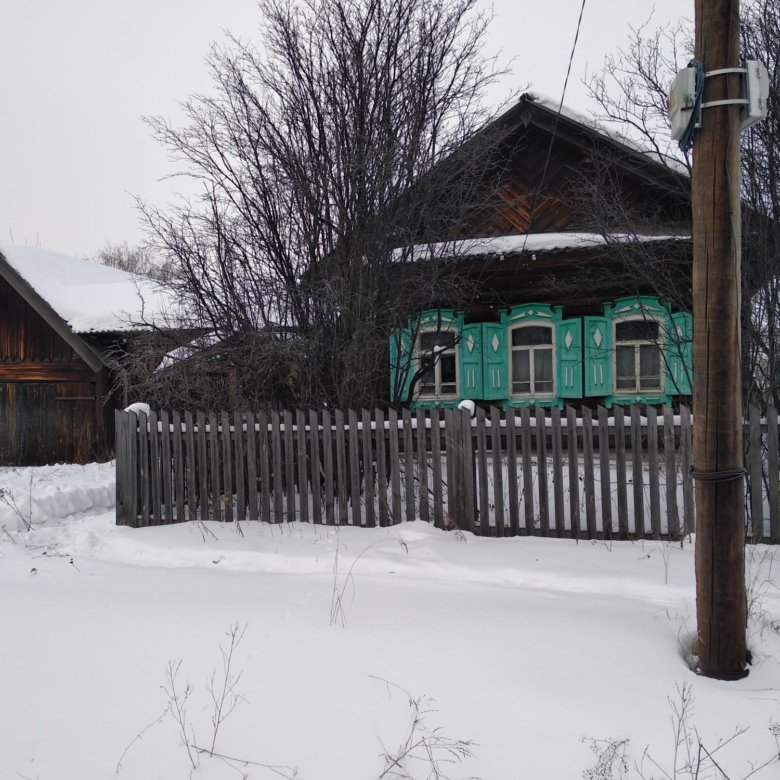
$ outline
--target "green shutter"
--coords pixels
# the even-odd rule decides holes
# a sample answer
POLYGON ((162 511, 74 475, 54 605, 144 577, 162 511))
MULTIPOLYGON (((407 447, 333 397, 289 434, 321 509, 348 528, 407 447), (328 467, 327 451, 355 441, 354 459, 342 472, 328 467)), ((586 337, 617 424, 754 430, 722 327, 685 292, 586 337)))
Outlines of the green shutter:
POLYGON ((503 399, 508 397, 507 377, 507 360, 506 331, 505 326, 499 323, 482 323, 483 360, 482 364, 484 399, 491 400, 503 399))
POLYGON ((584 317, 584 354, 585 396, 609 396, 612 392, 612 335, 611 320, 606 317, 584 317))
POLYGON ((671 332, 666 344, 666 359, 668 370, 669 383, 666 391, 675 395, 690 395, 692 386, 692 317, 687 311, 671 315, 671 332))
POLYGON ((414 370, 412 342, 412 336, 410 330, 398 328, 392 332, 389 342, 390 370, 390 397, 392 402, 397 403, 406 402, 414 370))
POLYGON ((561 398, 582 398, 582 323, 580 319, 561 320, 557 326, 557 396, 561 398))
POLYGON ((458 347, 459 351, 459 393, 462 398, 471 399, 483 399, 483 370, 482 365, 483 359, 482 324, 472 324, 463 326, 458 347))

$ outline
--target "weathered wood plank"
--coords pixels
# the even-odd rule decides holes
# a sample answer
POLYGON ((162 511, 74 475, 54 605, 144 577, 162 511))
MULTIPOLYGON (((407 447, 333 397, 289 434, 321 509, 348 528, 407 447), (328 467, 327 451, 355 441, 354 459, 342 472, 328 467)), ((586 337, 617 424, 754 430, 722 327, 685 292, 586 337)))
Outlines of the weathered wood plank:
POLYGON ((250 521, 257 521, 259 517, 258 492, 257 447, 257 435, 256 418, 254 412, 249 411, 246 415, 246 461, 247 483, 247 498, 249 518, 250 521))
POLYGON ((374 499, 375 493, 374 467, 375 459, 373 448, 372 423, 371 414, 368 410, 362 409, 361 414, 363 457, 363 486, 365 502, 365 526, 370 527, 376 527, 376 516, 374 499))
POLYGON ((433 504, 433 518, 434 526, 438 528, 444 528, 444 515, 442 481, 441 442, 441 415, 439 409, 432 409, 430 413, 431 429, 431 469, 433 504))
POLYGON ((641 437, 642 439, 642 428, 640 408, 635 405, 630 406, 631 428, 632 472, 635 532, 637 536, 643 536, 645 532, 644 505, 644 486, 641 437))
POLYGON ((770 524, 770 536, 772 544, 780 544, 780 458, 778 454, 778 410, 770 405, 767 410, 767 442, 768 496, 770 524))
POLYGON ((335 428, 336 459, 338 508, 338 524, 345 526, 348 522, 348 483, 346 449, 346 436, 344 415, 341 410, 334 410, 335 428))
POLYGON ((210 471, 210 499, 211 519, 220 523, 223 519, 221 496, 222 494, 220 472, 219 426, 216 413, 210 410, 208 418, 208 436, 210 471))
POLYGON ((333 429, 330 410, 325 409, 322 413, 323 443, 323 464, 325 496, 325 520, 328 525, 336 525, 335 505, 333 439, 333 429))
POLYGON ((398 415, 396 410, 392 408, 388 410, 388 427, 390 458, 390 475, 392 508, 392 520, 393 524, 401 523, 400 466, 399 437, 398 424, 398 415))
POLYGON ((695 512, 693 480, 691 476, 692 456, 692 437, 691 414, 690 408, 682 405, 680 409, 681 423, 681 439, 680 443, 681 453, 681 467, 683 487, 683 531, 684 535, 695 532, 695 512))
POLYGON ((748 471, 750 479, 750 505, 751 527, 751 542, 755 544, 763 541, 763 480, 761 434, 761 419, 760 410, 753 406, 749 411, 748 471))
POLYGON ((519 504, 518 495, 519 489, 517 465, 517 452, 515 410, 512 406, 505 410, 506 433, 507 481, 508 494, 509 528, 510 535, 515 536, 519 534, 519 504))
POLYGON ((657 411, 654 406, 647 405, 648 471, 648 481, 649 487, 651 532, 654 539, 660 539, 661 533, 659 467, 658 436, 657 411))
POLYGON ((570 519, 572 536, 578 540, 581 530, 581 517, 579 491, 579 456, 577 415, 575 408, 566 405, 567 431, 567 446, 569 489, 570 519))
POLYGON ((224 519, 227 522, 232 522, 234 518, 233 503, 233 470, 232 437, 230 420, 229 415, 225 410, 221 414, 221 432, 223 477, 222 492, 219 498, 222 508, 224 519))
POLYGON ((186 460, 186 478, 187 520, 196 521, 198 514, 197 456, 197 451, 194 424, 194 417, 192 411, 187 410, 184 414, 186 460))
POLYGON ((536 424, 535 428, 537 453, 537 472, 539 503, 539 518, 541 535, 546 537, 550 536, 549 509, 549 494, 547 464, 547 440, 546 413, 544 407, 537 407, 535 417, 536 424))
POLYGON ((665 482, 667 527, 670 539, 675 540, 679 539, 680 529, 677 495, 677 480, 675 452, 675 437, 674 414, 672 407, 664 405, 663 410, 664 442, 665 482))
POLYGON ((284 474, 285 478, 286 516, 286 522, 293 522, 297 519, 296 500, 296 482, 295 431, 292 412, 289 410, 285 410, 282 417, 283 423, 284 474))
POLYGON ((556 535, 563 538, 565 531, 565 510, 563 476, 561 410, 555 406, 550 409, 551 418, 551 448, 553 480, 554 514, 554 523, 556 535))
POLYGON ((592 410, 585 405, 582 410, 583 444, 584 467, 583 471, 585 504, 587 535, 589 539, 597 538, 597 525, 595 503, 594 468, 594 446, 592 420, 592 410))
POLYGON ((617 405, 614 408, 616 487, 619 537, 626 540, 629 535, 626 458, 625 433, 625 418, 623 406, 617 405))
POLYGON ((153 511, 151 494, 152 490, 152 481, 154 474, 154 464, 150 453, 151 437, 149 429, 149 419, 145 413, 139 412, 136 416, 136 421, 133 427, 137 430, 138 454, 138 493, 140 497, 140 521, 138 525, 145 527, 153 521, 151 517, 153 511))
POLYGON ((246 498, 245 453, 246 448, 245 443, 247 437, 244 431, 244 421, 242 413, 236 410, 233 416, 233 422, 234 434, 233 438, 234 448, 234 471, 236 506, 236 520, 242 522, 246 520, 246 511, 247 505, 246 498))
POLYGON ((503 490, 503 467, 501 425, 501 411, 496 407, 492 405, 490 410, 491 430, 491 446, 493 466, 493 486, 496 536, 501 537, 505 535, 504 499, 503 490))
POLYGON ((456 480, 455 475, 462 473, 458 452, 460 445, 460 435, 455 411, 451 409, 444 409, 445 426, 444 433, 444 440, 446 455, 447 505, 445 527, 450 528, 453 524, 460 529, 460 520, 458 516, 459 503, 457 494, 460 480, 456 480))
POLYGON ((389 523, 388 478, 388 453, 386 448, 387 440, 385 429, 385 418, 384 411, 377 408, 375 412, 376 444, 377 466, 377 499, 379 515, 379 525, 385 528, 389 523))
POLYGON ((159 521, 168 524, 173 523, 173 494, 172 485, 173 481, 172 464, 170 413, 166 410, 162 410, 160 414, 161 460, 160 472, 162 480, 163 520, 159 521))
POLYGON ((284 520, 284 465, 282 453, 282 442, 281 417, 278 411, 273 410, 271 414, 271 446, 273 493, 273 504, 274 508, 272 522, 281 524, 284 520))
POLYGON ((312 408, 309 412, 309 424, 310 434, 309 443, 311 456, 310 469, 310 474, 312 493, 312 522, 316 524, 322 524, 322 474, 320 454, 320 444, 321 438, 318 414, 312 408))
POLYGON ((162 485, 160 449, 160 438, 157 412, 151 409, 148 419, 149 426, 150 462, 149 478, 151 483, 152 503, 150 510, 150 516, 149 523, 155 525, 162 524, 162 485))
POLYGON ((521 407, 521 432, 523 479, 523 503, 526 534, 536 534, 533 489, 533 470, 531 444, 531 425, 530 410, 526 407, 521 407))
POLYGON ((275 473, 272 469, 273 461, 272 444, 269 438, 269 419, 266 412, 259 412, 258 417, 258 451, 260 482, 260 517, 263 522, 272 522, 271 509, 272 495, 274 488, 272 480, 275 473))
POLYGON ((126 413, 117 409, 114 413, 114 423, 116 454, 115 506, 115 521, 117 525, 130 525, 127 515, 126 490, 128 486, 127 461, 127 439, 128 435, 126 413))
POLYGON ((183 522, 185 519, 184 502, 185 494, 185 467, 183 438, 181 413, 175 409, 172 413, 173 441, 174 489, 175 513, 174 522, 183 522))
POLYGON ((204 521, 210 520, 209 503, 209 483, 208 476, 209 470, 206 417, 204 411, 197 411, 196 415, 197 433, 198 477, 198 488, 199 518, 204 521))
POLYGON ((360 453, 358 419, 356 410, 352 409, 348 411, 349 436, 348 434, 349 454, 348 458, 350 477, 350 497, 352 512, 352 524, 358 527, 362 525, 361 488, 360 471, 360 453))
POLYGON ((599 467, 602 528, 605 539, 611 539, 613 532, 611 481, 610 435, 609 422, 607 409, 600 404, 597 411, 598 417, 599 439, 599 467))
POLYGON ((298 461, 298 470, 299 521, 309 523, 309 492, 308 488, 309 482, 309 470, 310 458, 307 451, 306 419, 303 410, 296 410, 296 426, 298 461))
POLYGON ((483 407, 477 407, 476 414, 477 449, 477 472, 479 505, 478 503, 480 533, 484 536, 490 536, 490 517, 488 483, 486 432, 486 416, 483 407))
POLYGON ((475 531, 477 518, 476 489, 476 474, 474 454, 474 438, 471 417, 469 411, 464 409, 454 413, 454 418, 460 433, 460 442, 459 449, 462 486, 460 493, 462 503, 461 518, 466 530, 475 531))
POLYGON ((413 449, 413 434, 411 413, 409 409, 402 409, 403 436, 404 464, 404 486, 405 508, 405 519, 410 522, 416 520, 415 495, 415 475, 413 449))
POLYGON ((416 412, 416 456, 418 476, 418 493, 419 515, 420 520, 430 523, 428 466, 427 453, 426 413, 419 408, 416 412))

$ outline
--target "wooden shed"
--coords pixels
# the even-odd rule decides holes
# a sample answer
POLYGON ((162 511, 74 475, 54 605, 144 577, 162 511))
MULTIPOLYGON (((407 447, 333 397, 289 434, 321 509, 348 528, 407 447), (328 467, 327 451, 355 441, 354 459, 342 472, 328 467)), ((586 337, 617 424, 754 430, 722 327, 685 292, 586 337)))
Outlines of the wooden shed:
POLYGON ((0 246, 0 465, 39 465, 56 462, 81 462, 109 458, 113 448, 113 409, 125 399, 113 390, 110 354, 132 334, 150 330, 150 322, 165 310, 169 295, 151 282, 115 269, 29 247, 0 246))

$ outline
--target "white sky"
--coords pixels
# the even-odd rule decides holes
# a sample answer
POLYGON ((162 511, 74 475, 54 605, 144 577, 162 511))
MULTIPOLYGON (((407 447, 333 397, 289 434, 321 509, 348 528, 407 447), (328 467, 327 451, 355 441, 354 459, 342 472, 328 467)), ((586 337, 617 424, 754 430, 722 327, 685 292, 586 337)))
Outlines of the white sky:
MULTIPOLYGON (((178 183, 159 180, 173 171, 165 152, 152 138, 141 117, 158 114, 176 121, 181 115, 177 104, 193 92, 209 92, 210 86, 204 61, 211 41, 223 39, 223 29, 250 38, 260 19, 253 0, 0 0, 0 173, 0 241, 35 245, 73 255, 93 255, 106 242, 135 244, 144 237, 133 196, 163 205, 171 199, 178 183)), ((530 87, 552 97, 560 97, 581 0, 495 0, 489 45, 513 60, 512 86, 530 87)), ((583 75, 598 69, 605 55, 624 42, 630 24, 635 26, 647 19, 654 5, 646 0, 588 0, 566 99, 568 107, 587 112, 583 75)), ((693 0, 656 0, 654 22, 693 16, 693 0)), ((511 85, 507 83, 493 95, 497 104, 511 85)))

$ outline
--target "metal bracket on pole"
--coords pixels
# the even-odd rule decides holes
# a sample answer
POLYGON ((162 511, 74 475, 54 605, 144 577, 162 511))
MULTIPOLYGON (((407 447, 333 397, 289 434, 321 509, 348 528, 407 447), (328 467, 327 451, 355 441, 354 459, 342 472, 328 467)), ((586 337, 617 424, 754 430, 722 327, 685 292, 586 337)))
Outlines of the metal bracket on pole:
POLYGON ((701 109, 712 107, 722 106, 727 105, 746 105, 750 102, 746 99, 731 99, 729 100, 722 100, 712 101, 700 104, 701 109))

